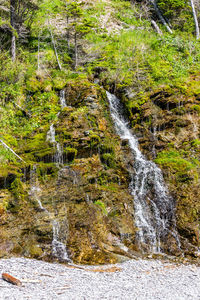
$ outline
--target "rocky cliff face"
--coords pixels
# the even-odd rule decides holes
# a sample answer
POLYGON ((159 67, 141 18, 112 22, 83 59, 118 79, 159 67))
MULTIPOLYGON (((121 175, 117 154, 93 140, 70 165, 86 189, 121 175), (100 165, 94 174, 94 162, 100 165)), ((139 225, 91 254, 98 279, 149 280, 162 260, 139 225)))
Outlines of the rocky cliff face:
MULTIPOLYGON (((60 243, 66 248, 68 257, 78 263, 113 263, 135 255, 138 250, 135 239, 137 229, 134 224, 133 198, 130 194, 129 187, 130 180, 128 171, 134 164, 126 139, 122 142, 116 134, 110 116, 105 90, 85 80, 69 82, 63 89, 65 97, 65 105, 57 111, 57 118, 34 131, 31 136, 24 136, 19 143, 22 158, 27 162, 24 166, 18 164, 7 166, 1 176, 0 204, 1 226, 0 236, 1 240, 0 251, 1 257, 20 255, 48 260, 54 260, 65 261, 61 248, 54 251, 53 239, 60 243), (55 221, 57 225, 55 238, 55 221)), ((199 245, 199 143, 199 104, 198 95, 194 91, 189 95, 163 88, 146 95, 142 105, 128 110, 133 125, 133 129, 137 134, 142 150, 148 158, 157 162, 162 168, 171 193, 176 201, 176 219, 177 227, 180 237, 182 250, 187 254, 194 256, 199 245)), ((170 246, 166 247, 169 253, 180 255, 180 251, 170 246)), ((121 95, 126 105, 130 98, 121 95)))

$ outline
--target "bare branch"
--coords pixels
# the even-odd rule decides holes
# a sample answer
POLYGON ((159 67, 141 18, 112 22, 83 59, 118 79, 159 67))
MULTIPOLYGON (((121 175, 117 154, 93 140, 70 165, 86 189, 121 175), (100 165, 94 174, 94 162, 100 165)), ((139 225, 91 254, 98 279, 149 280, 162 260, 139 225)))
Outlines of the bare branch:
POLYGON ((154 20, 151 20, 151 23, 154 28, 159 35, 163 35, 163 33, 157 24, 154 20))
POLYGON ((154 7, 156 13, 158 17, 162 23, 166 28, 168 32, 172 34, 173 33, 171 29, 164 18, 162 14, 157 5, 156 0, 149 0, 150 2, 154 7))
POLYGON ((198 40, 200 36, 199 26, 197 17, 194 4, 193 1, 194 0, 190 0, 190 4, 192 9, 193 16, 195 24, 196 34, 196 39, 198 40))
POLYGON ((0 139, 0 143, 7 149, 13 153, 18 159, 25 163, 25 162, 20 156, 16 154, 14 150, 13 150, 4 142, 0 139))

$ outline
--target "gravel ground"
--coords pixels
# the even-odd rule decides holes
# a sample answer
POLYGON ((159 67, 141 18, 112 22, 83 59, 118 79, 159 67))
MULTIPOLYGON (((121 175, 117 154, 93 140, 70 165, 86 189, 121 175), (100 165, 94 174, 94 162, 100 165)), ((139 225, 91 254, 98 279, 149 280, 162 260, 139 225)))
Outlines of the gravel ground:
POLYGON ((22 258, 14 258, 10 259, 4 259, 0 260, 0 269, 1 273, 5 272, 20 279, 23 283, 21 287, 13 286, 0 278, 0 299, 14 300, 27 299, 42 300, 46 299, 50 300, 61 299, 80 300, 109 299, 138 300, 166 300, 191 300, 200 300, 200 267, 193 265, 177 265, 173 263, 156 260, 131 260, 118 265, 100 266, 90 267, 92 266, 79 266, 73 267, 57 264, 53 264, 35 260, 22 258))

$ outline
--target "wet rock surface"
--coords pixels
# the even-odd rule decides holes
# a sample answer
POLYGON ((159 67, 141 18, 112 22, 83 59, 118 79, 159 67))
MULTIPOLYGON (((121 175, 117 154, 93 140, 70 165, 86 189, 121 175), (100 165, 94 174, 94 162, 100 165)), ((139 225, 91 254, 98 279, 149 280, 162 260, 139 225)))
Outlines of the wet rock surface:
POLYGON ((47 299, 73 299, 77 300, 86 299, 115 299, 166 300, 191 300, 196 300, 200 298, 200 287, 199 283, 200 275, 200 268, 196 265, 191 265, 177 264, 166 261, 154 260, 133 260, 127 261, 121 264, 102 266, 81 266, 52 264, 36 260, 21 258, 12 258, 10 259, 4 259, 0 260, 0 273, 8 272, 21 280, 22 286, 18 287, 0 279, 0 299, 4 300, 7 299, 11 300, 15 299, 20 300, 32 299, 36 300, 47 299))

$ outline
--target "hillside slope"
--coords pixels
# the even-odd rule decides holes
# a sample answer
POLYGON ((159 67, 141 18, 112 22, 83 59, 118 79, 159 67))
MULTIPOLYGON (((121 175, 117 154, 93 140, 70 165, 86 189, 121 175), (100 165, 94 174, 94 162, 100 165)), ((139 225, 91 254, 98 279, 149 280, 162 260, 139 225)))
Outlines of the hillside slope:
MULTIPOLYGON (((112 263, 143 254, 136 239, 138 230, 135 225, 133 197, 130 193, 130 170, 134 170, 134 160, 126 140, 121 140, 115 132, 106 95, 106 89, 121 99, 132 130, 138 138, 141 150, 147 158, 156 162, 162 169, 166 183, 176 204, 175 212, 177 229, 180 239, 180 250, 174 239, 167 240, 161 247, 164 252, 179 256, 183 254, 197 258, 199 245, 199 228, 200 201, 199 188, 200 102, 199 74, 200 61, 199 42, 194 37, 194 28, 191 11, 186 6, 176 8, 177 16, 168 14, 174 27, 171 35, 160 22, 152 7, 143 2, 125 1, 97 1, 68 1, 69 7, 62 1, 43 1, 34 17, 25 43, 20 37, 17 41, 17 60, 12 62, 7 46, 9 39, 6 35, 5 28, 1 27, 4 33, 2 50, 0 57, 1 72, 0 77, 0 143, 0 240, 0 257, 15 255, 38 258, 48 260, 57 259, 64 262, 67 258, 79 263, 112 263), (150 24, 152 20, 156 21, 163 33, 159 35, 150 24), (187 18, 189 26, 181 31, 183 21, 187 18), (47 6, 49 11, 48 19, 45 13, 47 6)), ((160 0, 162 9, 167 9, 160 0)))

